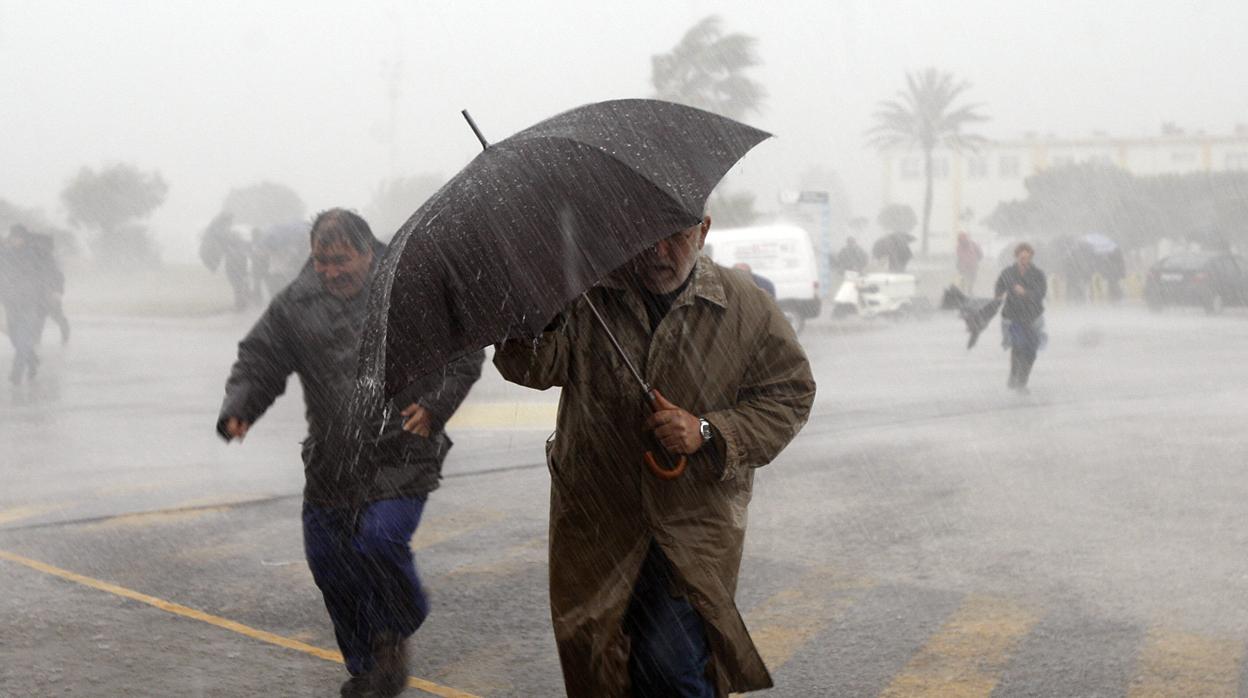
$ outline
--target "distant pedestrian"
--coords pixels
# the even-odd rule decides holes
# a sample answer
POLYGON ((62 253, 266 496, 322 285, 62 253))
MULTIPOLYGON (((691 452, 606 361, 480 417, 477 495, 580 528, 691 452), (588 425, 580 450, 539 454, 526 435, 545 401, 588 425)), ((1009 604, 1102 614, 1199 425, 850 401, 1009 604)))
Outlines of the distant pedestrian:
POLYGON ((852 271, 861 274, 867 267, 869 260, 866 250, 859 245, 855 237, 851 236, 847 238, 845 246, 836 254, 832 261, 832 266, 842 272, 852 271))
POLYGON ((233 216, 227 212, 222 212, 213 219, 202 235, 200 249, 201 260, 209 270, 215 272, 224 260, 224 271, 233 291, 235 311, 240 311, 246 309, 253 297, 253 290, 249 278, 248 268, 250 253, 250 243, 232 228, 233 216))
POLYGON ((904 273, 908 263, 913 258, 913 253, 910 248, 910 243, 914 240, 913 236, 906 233, 896 232, 883 237, 876 241, 872 249, 872 255, 878 259, 882 258, 887 260, 889 273, 904 273))
MULTIPOLYGON (((15 352, 9 378, 14 385, 35 378, 40 362, 37 351, 47 317, 52 314, 64 319, 60 308, 64 279, 51 254, 51 237, 31 232, 21 225, 13 225, 7 239, 0 241, 0 301, 4 304, 9 338, 15 352)), ((68 339, 68 323, 63 326, 63 338, 68 339)))
POLYGON ((1003 344, 1011 353, 1011 368, 1008 387, 1022 393, 1027 393, 1029 377, 1039 350, 1045 342, 1043 315, 1044 310, 1043 303, 1047 290, 1046 275, 1031 263, 1035 251, 1028 243, 1021 243, 1015 249, 1016 263, 1002 271, 996 282, 994 296, 1004 304, 1001 311, 1002 319, 1003 344))
POLYGON ((479 350, 408 387, 376 417, 376 423, 358 424, 348 418, 370 286, 385 248, 360 216, 338 208, 317 215, 310 232, 312 263, 276 297, 240 344, 217 423, 217 431, 225 440, 241 439, 284 390, 290 373, 300 376, 309 430, 302 451, 306 481, 302 514, 305 554, 315 582, 321 591, 350 677, 341 689, 342 696, 394 696, 406 686, 406 639, 423 623, 429 609, 413 560, 409 542, 422 516, 428 494, 438 486, 443 460, 452 444, 442 429, 480 375, 484 354, 479 350))
POLYGON ((772 299, 776 299, 776 289, 774 283, 769 279, 753 272, 751 266, 747 263, 741 262, 734 265, 734 268, 745 272, 750 275, 753 281, 758 287, 766 292, 772 299))
POLYGON ((963 292, 969 296, 974 296, 974 288, 979 266, 984 256, 981 247, 971 239, 965 231, 958 233, 956 253, 956 269, 960 278, 960 285, 963 292))

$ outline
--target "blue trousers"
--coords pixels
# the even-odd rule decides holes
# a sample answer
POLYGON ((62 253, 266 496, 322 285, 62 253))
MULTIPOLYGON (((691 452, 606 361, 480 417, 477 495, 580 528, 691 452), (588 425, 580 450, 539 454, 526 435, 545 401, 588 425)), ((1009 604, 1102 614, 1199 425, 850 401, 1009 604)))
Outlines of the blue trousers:
POLYGON ((305 501, 302 514, 305 554, 314 579, 321 592, 349 673, 356 677, 371 670, 373 640, 386 631, 406 638, 417 630, 428 614, 429 604, 421 586, 410 547, 410 540, 419 523, 426 500, 422 497, 381 500, 368 505, 357 519, 349 510, 318 507, 305 501))
POLYGON ((625 618, 625 630, 630 638, 629 672, 633 695, 639 698, 660 697, 715 698, 714 684, 706 675, 709 651, 704 623, 687 599, 672 593, 673 575, 670 564, 656 543, 652 542, 635 586, 625 618))

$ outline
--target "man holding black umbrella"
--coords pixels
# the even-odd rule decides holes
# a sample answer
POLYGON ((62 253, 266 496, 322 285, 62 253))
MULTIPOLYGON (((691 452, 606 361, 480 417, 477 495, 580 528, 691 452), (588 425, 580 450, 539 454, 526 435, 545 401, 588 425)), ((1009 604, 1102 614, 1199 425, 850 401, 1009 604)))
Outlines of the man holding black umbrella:
POLYGON ((315 583, 321 589, 350 678, 342 687, 343 696, 394 696, 407 685, 405 641, 422 623, 429 611, 409 546, 429 492, 438 486, 442 462, 452 444, 442 429, 480 375, 484 353, 476 350, 407 386, 377 412, 361 418, 350 403, 356 384, 357 360, 370 289, 384 248, 360 216, 340 208, 318 214, 310 233, 312 262, 272 302, 241 344, 228 383, 216 430, 227 440, 241 440, 284 389, 289 373, 298 374, 307 406, 308 437, 303 444, 305 475, 303 522, 305 552, 315 583))
POLYGON ((569 696, 716 696, 771 687, 771 679, 741 620, 734 599, 754 470, 775 458, 806 422, 816 389, 805 354, 776 304, 744 272, 722 268, 700 253, 712 221, 706 217, 661 239, 572 304, 536 341, 514 340, 499 345, 494 363, 506 379, 537 389, 562 387, 556 436, 546 446, 551 473, 550 588, 553 623, 569 696), (688 464, 678 477, 646 466, 644 454, 661 450, 688 464), (646 406, 631 371, 637 370, 656 391, 653 406, 646 406))

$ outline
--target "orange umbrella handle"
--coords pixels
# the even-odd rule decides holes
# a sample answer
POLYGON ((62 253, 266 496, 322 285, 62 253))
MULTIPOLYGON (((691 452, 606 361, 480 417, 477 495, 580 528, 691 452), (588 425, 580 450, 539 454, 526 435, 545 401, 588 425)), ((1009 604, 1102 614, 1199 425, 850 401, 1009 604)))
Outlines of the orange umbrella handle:
POLYGON ((645 462, 652 474, 659 479, 668 481, 673 480, 681 476, 685 470, 687 465, 687 456, 681 455, 672 469, 665 468, 659 464, 652 451, 647 451, 644 455, 645 462))

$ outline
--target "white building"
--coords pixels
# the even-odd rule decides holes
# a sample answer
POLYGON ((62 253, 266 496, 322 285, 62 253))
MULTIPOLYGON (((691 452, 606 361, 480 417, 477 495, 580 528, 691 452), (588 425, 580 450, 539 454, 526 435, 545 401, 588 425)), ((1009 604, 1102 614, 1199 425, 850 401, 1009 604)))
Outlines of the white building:
MULTIPOLYGON (((937 149, 933 157, 933 202, 929 238, 930 250, 937 254, 952 253, 958 229, 965 229, 978 239, 986 237, 981 222, 1000 202, 1025 198, 1024 178, 1047 168, 1083 162, 1100 162, 1116 165, 1135 175, 1179 174, 1199 171, 1248 170, 1248 126, 1239 126, 1232 135, 1185 134, 1171 127, 1161 136, 1149 138, 1118 138, 1099 134, 1087 139, 1065 139, 1030 136, 1020 140, 988 142, 973 153, 937 149)), ((910 205, 921 218, 925 184, 922 153, 917 150, 892 149, 883 153, 883 205, 895 203, 910 205)))

